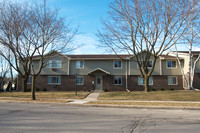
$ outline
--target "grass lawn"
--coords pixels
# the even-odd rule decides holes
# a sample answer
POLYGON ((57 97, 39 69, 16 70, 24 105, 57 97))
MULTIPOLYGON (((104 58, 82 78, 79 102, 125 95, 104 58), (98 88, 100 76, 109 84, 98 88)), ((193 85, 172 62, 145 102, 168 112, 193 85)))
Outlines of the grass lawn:
MULTIPOLYGON (((77 96, 75 96, 75 92, 36 92, 36 99, 44 99, 42 98, 47 99, 83 99, 90 93, 88 92, 77 92, 77 96)), ((31 92, 0 92, 0 97, 6 97, 21 98, 31 98, 31 92)))
POLYGON ((158 91, 146 92, 148 93, 141 91, 136 91, 132 92, 104 92, 100 94, 99 100, 130 100, 147 101, 157 101, 155 100, 164 101, 200 101, 200 92, 194 91, 158 91))

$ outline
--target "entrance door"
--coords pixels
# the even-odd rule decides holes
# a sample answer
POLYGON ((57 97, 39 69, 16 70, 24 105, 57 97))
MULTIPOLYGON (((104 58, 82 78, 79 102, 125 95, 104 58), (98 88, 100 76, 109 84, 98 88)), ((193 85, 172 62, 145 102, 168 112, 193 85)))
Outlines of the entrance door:
POLYGON ((95 89, 98 90, 102 90, 102 75, 97 75, 95 76, 96 78, 95 85, 95 89))

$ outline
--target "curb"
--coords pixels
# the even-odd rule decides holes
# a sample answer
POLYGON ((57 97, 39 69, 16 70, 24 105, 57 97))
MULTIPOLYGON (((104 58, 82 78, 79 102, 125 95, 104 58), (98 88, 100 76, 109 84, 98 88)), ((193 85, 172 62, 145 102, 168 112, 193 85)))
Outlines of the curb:
POLYGON ((37 104, 41 104, 60 105, 74 106, 79 107, 98 107, 115 108, 119 108, 136 109, 158 109, 175 110, 200 110, 200 107, 186 106, 150 106, 134 105, 120 105, 104 104, 72 104, 67 102, 65 103, 49 102, 42 102, 26 101, 22 101, 6 100, 0 100, 0 103, 28 103, 37 104))

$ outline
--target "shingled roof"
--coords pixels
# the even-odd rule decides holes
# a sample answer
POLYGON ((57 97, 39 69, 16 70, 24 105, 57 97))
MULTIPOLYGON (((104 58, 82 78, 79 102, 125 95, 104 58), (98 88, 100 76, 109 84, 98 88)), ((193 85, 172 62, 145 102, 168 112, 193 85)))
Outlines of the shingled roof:
POLYGON ((160 57, 162 57, 166 59, 170 59, 168 58, 172 59, 176 59, 176 57, 175 56, 165 55, 160 55, 160 57))
POLYGON ((127 57, 131 57, 131 55, 107 55, 103 54, 101 55, 65 55, 68 57, 72 59, 126 59, 127 57))
MULTIPOLYGON (((189 51, 178 51, 176 52, 182 53, 188 53, 189 55, 189 51)), ((200 52, 200 51, 192 51, 192 54, 199 54, 200 52)), ((177 51, 173 51, 175 52, 177 51)))

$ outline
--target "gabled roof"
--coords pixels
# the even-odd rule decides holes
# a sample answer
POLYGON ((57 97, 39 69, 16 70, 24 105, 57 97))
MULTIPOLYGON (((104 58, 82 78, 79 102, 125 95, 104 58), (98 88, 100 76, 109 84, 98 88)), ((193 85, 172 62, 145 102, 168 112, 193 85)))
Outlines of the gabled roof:
POLYGON ((68 57, 72 59, 125 59, 131 56, 132 55, 109 55, 104 54, 100 55, 65 55, 68 57))
POLYGON ((100 68, 97 68, 93 70, 89 72, 88 71, 88 75, 90 75, 95 72, 99 71, 104 73, 108 75, 110 75, 110 73, 105 70, 104 70, 100 68))
POLYGON ((170 59, 168 58, 172 59, 176 59, 176 57, 175 56, 165 55, 161 55, 159 56, 166 59, 170 59))
MULTIPOLYGON (((160 55, 160 59, 169 59, 176 60, 178 58, 176 56, 166 55, 160 55)), ((184 58, 179 57, 179 59, 183 60, 182 59, 184 58)))
MULTIPOLYGON (((200 51, 191 51, 192 54, 200 54, 200 51)), ((189 51, 177 51, 179 53, 185 53, 189 54, 189 51)), ((176 52, 176 51, 172 51, 175 52, 176 52)))
MULTIPOLYGON (((64 55, 61 53, 54 50, 49 52, 45 54, 44 53, 44 58, 52 57, 53 56, 58 55, 63 56, 67 58, 69 58, 69 57, 64 55)), ((40 57, 41 56, 37 55, 36 56, 35 55, 33 59, 36 60, 40 59, 40 57)))

